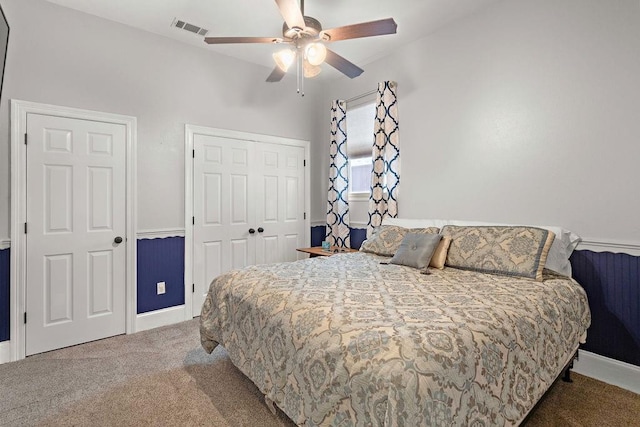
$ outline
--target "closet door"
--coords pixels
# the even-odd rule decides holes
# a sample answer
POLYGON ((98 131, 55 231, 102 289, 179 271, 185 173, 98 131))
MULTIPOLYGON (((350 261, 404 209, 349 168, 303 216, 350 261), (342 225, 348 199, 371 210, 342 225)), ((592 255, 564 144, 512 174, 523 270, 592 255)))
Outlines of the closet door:
POLYGON ((194 135, 193 217, 193 315, 198 317, 211 280, 219 275, 229 270, 244 267, 255 263, 255 210, 253 206, 255 198, 255 186, 252 175, 254 159, 254 142, 198 134, 194 135))
POLYGON ((300 253, 295 249, 304 246, 305 240, 304 197, 305 188, 304 159, 304 147, 263 143, 256 143, 255 153, 256 157, 255 181, 257 189, 255 203, 257 232, 256 241, 256 264, 297 260, 300 253))

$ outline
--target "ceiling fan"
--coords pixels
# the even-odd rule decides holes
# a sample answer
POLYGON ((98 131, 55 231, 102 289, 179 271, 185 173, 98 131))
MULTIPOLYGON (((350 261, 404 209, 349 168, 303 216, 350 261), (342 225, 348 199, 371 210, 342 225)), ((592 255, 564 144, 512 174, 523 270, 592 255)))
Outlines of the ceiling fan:
POLYGON ((324 61, 350 78, 354 78, 360 75, 364 70, 326 47, 326 43, 343 40, 390 34, 396 34, 397 25, 393 18, 371 21, 324 30, 318 20, 312 17, 304 16, 304 0, 300 0, 300 7, 296 0, 275 0, 280 12, 284 19, 282 37, 205 37, 205 42, 209 44, 258 43, 289 44, 291 47, 272 54, 277 65, 265 81, 270 82, 279 82, 283 77, 295 60, 298 79, 298 91, 300 91, 300 84, 305 77, 310 78, 320 73, 320 66, 324 61))

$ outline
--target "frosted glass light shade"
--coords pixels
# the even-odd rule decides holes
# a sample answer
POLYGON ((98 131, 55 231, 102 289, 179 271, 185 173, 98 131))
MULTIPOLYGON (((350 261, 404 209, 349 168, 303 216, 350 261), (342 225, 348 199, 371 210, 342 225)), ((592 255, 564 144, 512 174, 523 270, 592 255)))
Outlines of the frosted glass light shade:
POLYGON ((314 65, 310 64, 309 62, 305 60, 303 66, 304 77, 307 78, 311 78, 317 76, 321 71, 321 67, 314 65))
POLYGON ((289 68, 293 62, 295 58, 295 52, 290 49, 283 49, 283 50, 276 52, 272 55, 276 64, 282 71, 286 72, 289 68))
POLYGON ((316 43, 311 43, 307 45, 305 52, 307 61, 312 65, 316 66, 322 64, 325 60, 327 52, 326 47, 321 43, 314 42, 316 43))

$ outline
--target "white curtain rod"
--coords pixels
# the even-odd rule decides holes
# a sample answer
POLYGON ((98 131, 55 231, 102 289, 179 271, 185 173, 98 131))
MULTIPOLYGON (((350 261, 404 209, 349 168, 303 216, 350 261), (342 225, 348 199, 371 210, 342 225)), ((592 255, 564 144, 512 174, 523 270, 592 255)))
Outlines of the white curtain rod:
POLYGON ((376 90, 372 90, 362 94, 356 96, 346 100, 347 103, 352 102, 357 100, 371 95, 377 93, 377 88, 376 90))

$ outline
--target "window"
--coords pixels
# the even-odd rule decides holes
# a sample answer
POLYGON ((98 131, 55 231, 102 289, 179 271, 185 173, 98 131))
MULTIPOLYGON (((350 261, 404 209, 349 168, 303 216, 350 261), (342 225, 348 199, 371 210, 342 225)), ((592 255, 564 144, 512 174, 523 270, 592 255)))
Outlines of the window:
POLYGON ((372 156, 350 159, 349 164, 349 176, 350 174, 349 182, 350 186, 349 193, 367 193, 370 191, 371 181, 371 166, 372 156))
POLYGON ((372 149, 374 138, 375 102, 375 93, 360 99, 358 103, 347 103, 347 152, 349 159, 349 199, 368 199, 371 185, 372 149))

